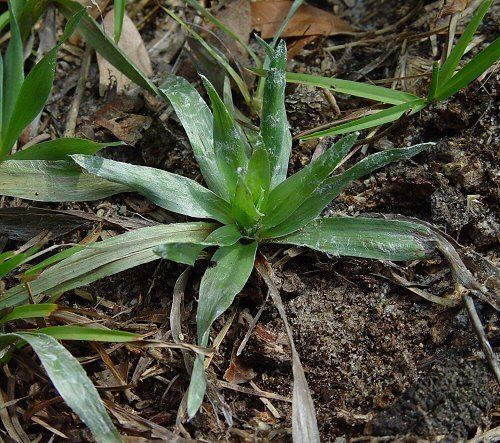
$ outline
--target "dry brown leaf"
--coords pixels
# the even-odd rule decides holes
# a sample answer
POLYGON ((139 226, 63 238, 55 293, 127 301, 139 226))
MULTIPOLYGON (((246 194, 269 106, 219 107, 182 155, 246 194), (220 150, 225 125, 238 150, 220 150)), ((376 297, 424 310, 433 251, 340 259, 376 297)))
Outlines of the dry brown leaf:
MULTIPOLYGON (((301 5, 282 34, 283 37, 299 37, 316 35, 333 35, 354 32, 355 30, 351 25, 338 17, 326 11, 310 5, 301 5)), ((261 37, 265 39, 270 38, 276 33, 291 7, 293 1, 289 1, 261 0, 263 1, 252 2, 252 27, 261 32, 261 37)))
POLYGON ((440 11, 437 18, 438 20, 444 17, 455 14, 459 12, 463 12, 468 5, 470 0, 451 0, 446 2, 440 11))
MULTIPOLYGON (((152 66, 148 53, 141 36, 131 19, 125 14, 124 19, 121 37, 118 46, 129 58, 133 62, 148 76, 152 76, 152 66)), ((120 93, 127 89, 131 82, 128 78, 101 56, 97 54, 100 77, 99 82, 99 91, 102 96, 111 85, 116 85, 117 92, 120 93)), ((105 17, 103 23, 106 33, 113 38, 114 32, 114 12, 110 11, 105 17)))
POLYGON ((224 375, 224 379, 230 383, 236 384, 240 384, 245 383, 251 380, 256 377, 257 373, 251 368, 244 364, 240 358, 235 356, 231 361, 229 366, 224 375))

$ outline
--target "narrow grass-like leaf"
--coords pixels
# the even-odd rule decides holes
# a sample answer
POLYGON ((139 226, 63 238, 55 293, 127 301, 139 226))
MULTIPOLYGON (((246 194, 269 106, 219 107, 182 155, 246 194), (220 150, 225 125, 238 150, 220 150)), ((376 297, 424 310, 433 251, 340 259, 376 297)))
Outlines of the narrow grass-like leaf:
POLYGON ((436 94, 436 100, 442 100, 448 98, 463 88, 476 79, 491 66, 499 60, 500 56, 500 37, 499 37, 480 52, 471 60, 456 74, 446 83, 440 85, 436 94))
POLYGON ((269 199, 264 211, 265 215, 262 222, 262 229, 266 230, 280 224, 293 214, 314 192, 333 171, 344 157, 345 157, 356 141, 357 134, 352 134, 343 138, 322 154, 321 156, 277 186, 269 195, 269 199))
MULTIPOLYGON (((161 92, 133 62, 119 49, 113 40, 107 35, 99 24, 87 13, 85 13, 77 28, 84 38, 86 42, 121 72, 135 83, 153 94, 162 96, 161 92)), ((58 5, 60 11, 68 18, 85 8, 77 2, 72 0, 54 0, 58 5)))
POLYGON ((423 98, 417 100, 408 102, 397 105, 391 107, 367 116, 327 129, 303 136, 301 139, 306 140, 318 138, 326 136, 345 134, 370 128, 392 122, 400 118, 406 111, 411 110, 410 114, 414 114, 422 109, 426 106, 426 102, 423 98))
POLYGON ((428 229, 415 223, 375 218, 353 217, 330 217, 314 221, 303 228, 287 236, 274 239, 274 242, 308 247, 312 249, 338 256, 350 256, 375 259, 400 261, 422 259, 429 257, 435 246, 426 237, 429 233, 428 229))
POLYGON ((122 30, 124 17, 126 10, 126 0, 114 0, 114 35, 115 43, 119 42, 122 30))
POLYGON ((58 161, 50 162, 39 160, 8 160, 0 163, 0 195, 3 195, 38 201, 54 202, 77 201, 89 201, 101 199, 121 192, 132 192, 129 188, 120 184, 107 181, 88 173, 82 174, 81 169, 72 162, 66 161, 58 161))
MULTIPOLYGON (((71 290, 144 263, 159 259, 153 250, 158 246, 169 243, 202 243, 206 238, 217 226, 213 224, 197 222, 198 223, 183 223, 142 228, 91 245, 56 264, 48 268, 35 280, 30 283, 30 289, 37 303, 44 294, 56 296, 66 291, 71 290)), ((19 285, 8 290, 0 300, 0 309, 22 304, 28 302, 28 292, 24 285, 19 285)))
POLYGON ((52 255, 46 259, 41 262, 36 264, 22 274, 26 277, 34 276, 38 274, 48 267, 57 263, 84 249, 85 246, 76 245, 71 247, 52 255))
POLYGON ((127 343, 140 340, 142 337, 141 335, 124 331, 108 329, 103 327, 75 326, 76 325, 62 325, 60 326, 51 326, 37 329, 37 332, 45 334, 59 340, 108 342, 119 343, 127 343))
MULTIPOLYGON (((228 309, 237 294, 242 290, 252 271, 258 243, 254 242, 246 245, 239 243, 219 249, 218 262, 214 267, 208 269, 203 276, 200 287, 197 313, 198 337, 198 344, 205 347, 208 343, 210 328, 213 322, 224 312, 228 309)), ((187 406, 188 414, 191 418, 196 414, 202 402, 206 387, 202 358, 198 357, 193 368, 191 383, 189 388, 187 406)))
POLYGON ((32 304, 15 307, 9 312, 0 318, 0 324, 4 324, 10 321, 22 319, 33 318, 37 318, 48 317, 53 314, 58 310, 59 306, 56 304, 45 303, 47 304, 32 304))
POLYGON ((38 356, 54 386, 69 406, 91 430, 97 442, 102 443, 120 443, 121 439, 106 411, 105 407, 96 389, 80 364, 68 351, 53 338, 47 335, 38 333, 20 333, 4 334, 18 337, 29 343, 38 356))
MULTIPOLYGON (((9 14, 11 38, 4 58, 3 83, 2 120, 2 141, 3 143, 4 133, 11 119, 15 104, 24 80, 24 65, 23 44, 18 22, 18 18, 20 3, 13 2, 9 0, 8 4, 9 8, 9 14)), ((2 143, 0 150, 0 159, 7 154, 7 150, 11 147, 2 143)))
POLYGON ((457 43, 453 48, 440 70, 440 81, 443 85, 451 79, 468 45, 471 41, 476 31, 483 19, 492 3, 493 0, 485 0, 479 7, 471 20, 465 29, 457 43))
POLYGON ((14 144, 24 128, 41 112, 49 96, 53 84, 57 54, 59 48, 71 35, 86 11, 81 10, 69 19, 67 23, 63 34, 58 44, 44 55, 44 56, 32 69, 22 84, 12 105, 13 107, 9 120, 5 122, 4 131, 2 135, 2 140, 3 148, 7 150, 11 148, 14 144))
POLYGON ((140 193, 156 204, 171 211, 197 218, 211 218, 224 223, 231 223, 231 211, 228 204, 214 193, 193 180, 186 177, 158 169, 149 167, 134 165, 93 156, 73 155, 72 159, 83 168, 90 173, 123 185, 130 189, 140 193))
POLYGON ((435 97, 437 89, 438 89, 440 73, 439 62, 436 61, 433 63, 433 67, 431 81, 428 94, 427 99, 428 102, 433 101, 435 97))
POLYGON ((271 172, 271 190, 286 178, 292 143, 291 136, 287 119, 284 100, 286 83, 285 79, 286 59, 286 46, 283 40, 277 47, 273 55, 267 77, 265 81, 262 113, 261 132, 265 147, 268 152, 271 172))
POLYGON ((9 159, 16 160, 68 160, 68 156, 74 154, 94 155, 102 149, 111 146, 120 146, 124 144, 123 142, 118 142, 100 143, 89 140, 77 138, 58 138, 33 145, 23 150, 18 151, 10 156, 9 159))
POLYGON ((411 102, 420 98, 413 94, 392 89, 361 82, 352 81, 335 78, 317 76, 308 74, 296 73, 287 72, 286 77, 287 82, 307 85, 331 89, 335 92, 341 93, 372 100, 382 103, 398 105, 399 104, 411 102))
POLYGON ((172 105, 188 137, 201 172, 209 188, 220 196, 225 196, 225 190, 223 178, 219 172, 213 146, 213 117, 211 112, 204 100, 192 85, 188 81, 181 77, 173 76, 168 76, 164 83, 160 86, 161 91, 165 94, 172 105))
POLYGON ((162 9, 168 14, 188 33, 218 62, 226 71, 236 84, 248 106, 252 104, 252 98, 245 82, 241 76, 234 70, 225 57, 224 57, 201 37, 200 35, 189 26, 179 17, 173 12, 166 8, 162 9))
POLYGON ((213 86, 206 78, 203 78, 207 91, 211 101, 213 112, 213 133, 214 149, 218 167, 220 173, 224 179, 226 193, 225 198, 229 200, 234 194, 239 173, 247 168, 248 160, 246 153, 247 151, 242 133, 235 120, 233 115, 229 112, 213 86))
POLYGON ((32 255, 39 251, 39 246, 35 246, 30 248, 26 252, 15 253, 10 257, 0 262, 0 278, 2 278, 16 268, 32 255))
POLYGON ((214 16, 203 6, 196 0, 186 0, 186 2, 209 20, 217 27, 222 31, 232 38, 237 41, 252 58, 256 66, 260 66, 262 62, 256 54, 252 49, 241 37, 237 32, 235 32, 214 16))
POLYGON ((277 237, 292 233, 313 220, 319 216, 325 207, 345 189, 352 182, 390 163, 398 161, 407 160, 435 144, 432 143, 426 143, 404 148, 387 150, 370 155, 354 165, 343 173, 339 175, 328 178, 322 184, 288 219, 275 227, 263 232, 260 237, 267 238, 277 237))
MULTIPOLYGON (((274 49, 280 37, 286 28, 286 27, 295 14, 296 12, 303 2, 303 0, 294 0, 287 15, 281 24, 280 27, 274 36, 272 42, 269 46, 274 49)), ((259 81, 256 93, 256 100, 259 101, 262 97, 264 92, 265 86, 265 82, 262 77, 259 81)), ((266 55, 264 59, 263 66, 264 69, 268 69, 270 65, 272 57, 268 53, 266 50, 266 55)))

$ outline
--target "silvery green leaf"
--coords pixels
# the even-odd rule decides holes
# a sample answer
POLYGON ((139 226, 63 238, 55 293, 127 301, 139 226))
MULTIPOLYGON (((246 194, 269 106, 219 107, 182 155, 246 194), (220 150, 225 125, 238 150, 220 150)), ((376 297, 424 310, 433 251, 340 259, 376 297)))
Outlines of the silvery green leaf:
POLYGON ((38 201, 54 202, 77 201, 89 201, 101 199, 119 193, 132 191, 127 187, 121 184, 111 182, 87 173, 82 173, 80 168, 70 161, 15 160, 7 160, 0 163, 0 195, 4 195, 38 201))
POLYGON ((264 86, 261 128, 261 132, 265 147, 269 155, 271 174, 271 190, 285 179, 287 175, 289 160, 291 151, 292 141, 286 114, 285 103, 285 90, 286 82, 285 78, 286 62, 286 46, 283 40, 276 48, 270 66, 264 86))
POLYGON ((379 218, 357 217, 329 217, 316 220, 297 231, 286 236, 274 239, 274 242, 308 247, 312 249, 338 256, 350 256, 385 260, 402 261, 428 258, 435 249, 429 230, 423 226, 410 222, 394 220, 386 220, 379 218))
POLYGON ((290 217, 278 225, 262 233, 262 238, 270 238, 277 237, 292 233, 313 220, 318 217, 328 204, 335 198, 352 182, 390 163, 403 160, 407 160, 434 145, 433 143, 425 143, 406 148, 385 150, 368 156, 348 169, 342 174, 328 178, 322 184, 290 217))
POLYGON ((111 160, 95 156, 74 155, 70 157, 79 165, 90 173, 123 185, 129 189, 138 192, 157 205, 174 212, 198 218, 211 218, 224 223, 231 223, 231 210, 228 203, 214 193, 193 180, 186 177, 155 168, 130 164, 111 160))
MULTIPOLYGON (((198 344, 205 347, 208 343, 210 328, 213 322, 224 312, 229 308, 237 294, 242 290, 252 271, 258 242, 253 242, 249 244, 236 243, 233 245, 219 248, 217 256, 217 264, 206 271, 202 279, 200 287, 197 313, 198 337, 198 344)), ((206 388, 206 383, 203 365, 203 358, 198 357, 194 364, 192 377, 188 393, 188 416, 193 417, 201 405, 206 388)))
MULTIPOLYGON (((196 222, 194 223, 182 223, 149 227, 137 229, 115 237, 87 246, 82 250, 44 270, 36 280, 30 282, 30 289, 36 303, 40 301, 44 295, 57 296, 66 291, 77 288, 130 268, 159 259, 159 256, 153 251, 160 245, 172 243, 202 243, 206 238, 217 226, 209 223, 196 222)), ((25 285, 21 284, 10 289, 0 298, 0 309, 26 303, 28 299, 28 293, 25 285)))
POLYGON ((281 223, 294 214, 297 209, 304 203, 334 170, 340 162, 347 154, 354 144, 358 134, 352 134, 343 138, 326 151, 320 156, 295 174, 289 177, 270 192, 268 201, 263 211, 265 215, 262 221, 262 226, 264 231, 281 223))

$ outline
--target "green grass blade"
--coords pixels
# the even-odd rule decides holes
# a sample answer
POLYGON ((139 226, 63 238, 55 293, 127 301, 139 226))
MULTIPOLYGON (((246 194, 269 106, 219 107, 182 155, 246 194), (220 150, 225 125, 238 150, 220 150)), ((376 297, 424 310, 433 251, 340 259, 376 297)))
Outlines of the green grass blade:
POLYGON ((72 162, 66 161, 58 161, 50 162, 39 160, 7 160, 0 163, 0 195, 3 195, 37 201, 55 202, 76 201, 91 201, 100 199, 123 192, 132 192, 129 188, 117 183, 112 183, 88 173, 82 173, 80 168, 72 162))
POLYGON ((211 218, 227 224, 231 221, 230 215, 231 211, 228 203, 209 190, 193 180, 186 177, 151 167, 140 166, 111 160, 95 156, 73 155, 72 159, 79 165, 90 173, 107 180, 111 180, 143 195, 157 205, 174 212, 198 218, 211 218))
POLYGON ((262 113, 261 132, 265 147, 268 153, 269 157, 271 172, 271 190, 286 178, 292 143, 291 136, 287 119, 284 100, 286 83, 285 79, 286 59, 286 46, 283 40, 277 47, 273 55, 267 77, 265 82, 262 113))
POLYGON ((9 24, 10 20, 10 12, 8 11, 6 11, 0 15, 0 32, 2 32, 5 27, 9 24))
MULTIPOLYGON (((153 250, 158 246, 169 243, 202 243, 217 226, 213 224, 197 222, 198 223, 183 223, 142 228, 87 246, 82 250, 48 268, 35 280, 30 283, 30 288, 37 303, 44 294, 57 296, 65 291, 71 290, 144 263, 159 259, 153 250)), ((24 285, 19 285, 8 290, 3 297, 0 297, 0 309, 22 304, 28 302, 28 294, 24 285)))
POLYGON ((48 267, 53 265, 57 263, 84 249, 86 247, 78 245, 66 249, 57 253, 52 255, 46 259, 39 263, 33 266, 28 270, 24 272, 23 276, 27 277, 34 276, 38 274, 48 267))
POLYGON ((339 135, 353 132, 378 126, 395 121, 401 117, 406 111, 411 110, 411 114, 417 112, 426 106, 426 101, 422 99, 419 99, 414 101, 396 105, 373 114, 342 124, 301 137, 302 140, 306 140, 318 138, 326 136, 339 135))
POLYGON ((248 44, 235 32, 214 16, 203 6, 196 0, 185 0, 188 4, 209 20, 217 27, 226 34, 236 40, 252 58, 256 66, 260 66, 262 62, 256 54, 248 44))
POLYGON ((348 169, 342 174, 328 178, 322 184, 288 219, 275 227, 261 233, 262 238, 273 238, 289 234, 301 228, 308 223, 319 217, 321 213, 331 201, 335 198, 350 184, 354 181, 388 164, 399 161, 407 160, 434 145, 433 143, 425 143, 406 148, 385 150, 368 156, 348 169))
POLYGON ((252 98, 244 79, 234 70, 225 57, 224 57, 210 45, 195 31, 189 26, 179 17, 174 13, 166 8, 162 9, 173 18, 176 22, 180 24, 182 28, 194 38, 197 42, 201 44, 204 49, 223 67, 236 84, 248 106, 252 104, 252 98))
POLYGON ((38 333, 16 333, 14 335, 29 343, 38 356, 44 368, 55 387, 68 405, 91 430, 97 442, 102 443, 118 443, 122 441, 119 434, 114 426, 96 389, 80 364, 68 351, 53 338, 47 335, 38 333))
POLYGON ((123 142, 100 143, 89 140, 77 138, 58 138, 33 145, 24 150, 18 151, 9 157, 9 159, 16 160, 45 160, 49 161, 62 160, 68 160, 68 156, 73 154, 94 155, 102 149, 111 146, 123 146, 123 142))
MULTIPOLYGON (((18 95, 24 80, 24 63, 23 44, 18 22, 18 15, 19 11, 15 8, 16 3, 8 0, 11 38, 4 58, 3 86, 2 119, 2 127, 4 132, 10 121, 18 95)), ((7 154, 7 150, 11 146, 5 146, 2 136, 2 146, 0 149, 0 159, 7 154)))
POLYGON ((315 160, 279 185, 270 193, 268 202, 264 210, 265 215, 262 221, 262 229, 267 230, 281 223, 291 216, 314 192, 332 172, 353 146, 357 138, 357 134, 351 134, 336 143, 315 160))
POLYGON ((31 247, 28 251, 15 254, 9 258, 1 262, 0 263, 0 278, 2 278, 20 265, 28 258, 39 250, 39 247, 31 247))
POLYGON ((114 0, 114 35, 115 43, 119 42, 122 30, 124 17, 126 10, 126 0, 114 0))
MULTIPOLYGON (((86 12, 79 24, 77 29, 83 36, 86 42, 121 72, 139 86, 152 93, 163 97, 160 91, 134 63, 119 49, 113 40, 105 33, 100 25, 86 12)), ((85 8, 77 2, 72 0, 54 0, 58 5, 59 10, 68 18, 85 8)))
POLYGON ((213 117, 209 108, 203 99, 193 86, 184 78, 175 76, 168 76, 164 83, 160 87, 161 91, 165 94, 172 105, 188 137, 196 159, 202 174, 209 188, 220 196, 225 196, 225 191, 224 182, 218 168, 213 147, 213 117))
POLYGON ((242 133, 235 120, 233 115, 229 112, 213 86, 207 79, 203 77, 204 83, 211 101, 213 112, 213 130, 214 150, 218 168, 224 179, 226 193, 225 197, 228 201, 234 194, 238 179, 239 171, 246 170, 248 159, 246 154, 247 150, 242 133))
POLYGON ((43 109, 51 91, 54 79, 57 53, 58 49, 71 35, 86 11, 82 10, 77 13, 68 20, 62 37, 57 45, 48 52, 45 55, 33 68, 27 76, 17 94, 9 120, 5 122, 5 124, 2 141, 4 149, 8 150, 12 147, 23 130, 43 109))
POLYGON ((342 93, 376 101, 382 103, 398 105, 404 103, 411 102, 419 99, 419 97, 412 94, 366 83, 327 77, 316 76, 308 74, 294 73, 287 72, 286 76, 287 82, 307 85, 330 89, 334 92, 342 93))
POLYGON ((59 340, 63 340, 76 341, 74 340, 85 341, 109 342, 118 343, 126 343, 140 340, 142 337, 141 335, 124 331, 108 329, 103 327, 75 326, 76 325, 62 325, 60 326, 51 326, 38 329, 37 332, 45 334, 59 340))
POLYGON ((439 61, 438 63, 437 61, 433 63, 433 67, 431 81, 428 94, 427 101, 430 102, 434 100, 440 81, 440 74, 439 61))
POLYGON ((436 100, 443 100, 450 97, 461 89, 465 87, 476 79, 491 66, 499 60, 500 56, 500 38, 497 39, 480 52, 471 60, 456 74, 445 84, 441 84, 436 95, 436 100))
MULTIPOLYGON (((207 346, 209 338, 210 327, 219 316, 229 308, 237 294, 242 290, 252 271, 257 247, 257 242, 244 245, 240 243, 218 249, 218 263, 206 271, 202 279, 200 287, 197 313, 198 337, 198 345, 207 346)), ((199 373, 203 371, 203 362, 195 364, 188 395, 187 407, 189 416, 193 417, 200 407, 206 386, 202 381, 205 376, 199 373)))
POLYGON ((443 85, 451 79, 468 45, 471 41, 477 29, 481 23, 488 10, 491 5, 493 0, 485 0, 479 7, 471 20, 465 29, 457 43, 453 48, 443 65, 440 71, 440 81, 443 85))
POLYGON ((434 249, 433 244, 424 238, 428 232, 427 228, 410 222, 372 218, 354 217, 330 217, 317 220, 307 225, 302 229, 291 234, 274 240, 277 243, 282 243, 308 247, 312 249, 338 256, 349 256, 385 260, 403 261, 427 258, 434 249))
POLYGON ((34 304, 26 305, 15 307, 9 312, 7 314, 0 318, 0 324, 4 324, 10 321, 22 319, 33 318, 41 318, 48 317, 55 313, 58 309, 60 307, 56 304, 45 303, 47 304, 34 304))
MULTIPOLYGON (((4 98, 4 63, 2 54, 0 52, 0 142, 3 138, 3 118, 4 98)), ((5 152, 8 151, 1 146, 0 147, 0 162, 2 159, 4 150, 5 152)))

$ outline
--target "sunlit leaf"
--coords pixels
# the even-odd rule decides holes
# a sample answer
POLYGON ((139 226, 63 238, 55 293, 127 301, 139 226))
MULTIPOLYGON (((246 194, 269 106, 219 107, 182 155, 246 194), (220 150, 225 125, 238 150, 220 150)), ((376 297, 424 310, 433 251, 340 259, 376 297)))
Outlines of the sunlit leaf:
POLYGON ((15 307, 5 315, 0 318, 0 324, 4 324, 10 321, 22 319, 33 318, 47 317, 58 311, 59 306, 56 304, 45 303, 47 304, 32 304, 15 307))

